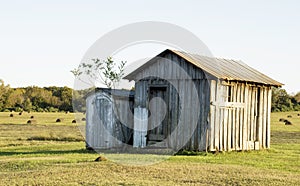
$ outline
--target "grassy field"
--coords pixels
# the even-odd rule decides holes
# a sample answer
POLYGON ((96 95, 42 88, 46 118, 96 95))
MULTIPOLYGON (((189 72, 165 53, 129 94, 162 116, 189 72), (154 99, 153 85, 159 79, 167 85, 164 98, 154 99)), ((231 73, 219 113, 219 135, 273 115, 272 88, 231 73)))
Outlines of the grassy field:
MULTIPOLYGON (((111 160, 99 162, 93 161, 100 155, 85 150, 85 142, 76 125, 70 123, 74 118, 74 114, 68 113, 23 113, 21 116, 14 112, 14 117, 9 117, 9 113, 0 113, 0 185, 299 185, 300 181, 300 118, 295 111, 288 113, 272 113, 271 150, 244 152, 236 152, 212 154, 211 153, 195 156, 173 156, 166 160, 157 164, 145 166, 132 166, 115 163, 111 160), (292 116, 289 120, 294 124, 286 127, 278 118, 287 118, 287 114, 292 116), (25 124, 33 114, 36 124, 25 124), (60 124, 55 122, 57 118, 64 119, 60 124)), ((117 156, 122 159, 153 158, 154 155, 131 155, 121 154, 117 156)))

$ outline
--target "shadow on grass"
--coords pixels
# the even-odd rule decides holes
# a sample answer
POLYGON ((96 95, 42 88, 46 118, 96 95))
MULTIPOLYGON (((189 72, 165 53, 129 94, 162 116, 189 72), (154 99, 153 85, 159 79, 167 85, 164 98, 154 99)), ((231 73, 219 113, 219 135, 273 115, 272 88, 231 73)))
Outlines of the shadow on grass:
POLYGON ((82 138, 74 137, 59 137, 43 136, 34 136, 29 138, 26 140, 31 141, 35 140, 38 141, 59 141, 74 142, 84 142, 85 140, 81 137, 82 138))
POLYGON ((83 149, 79 149, 77 150, 43 150, 28 152, 23 152, 17 151, 19 152, 9 151, 4 151, 0 152, 0 156, 5 156, 22 155, 34 155, 38 154, 51 155, 55 155, 72 154, 94 154, 98 153, 92 150, 83 149))

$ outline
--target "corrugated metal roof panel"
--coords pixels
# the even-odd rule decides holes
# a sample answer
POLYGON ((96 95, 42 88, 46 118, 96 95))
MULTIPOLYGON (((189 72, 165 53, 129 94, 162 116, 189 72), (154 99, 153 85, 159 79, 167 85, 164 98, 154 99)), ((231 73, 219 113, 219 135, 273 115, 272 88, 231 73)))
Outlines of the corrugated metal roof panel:
MULTIPOLYGON (((172 52, 185 59, 185 60, 198 67, 210 74, 220 79, 231 80, 251 82, 259 83, 269 85, 280 86, 284 85, 281 83, 276 81, 271 78, 240 61, 209 57, 196 54, 192 54, 181 51, 167 49, 158 55, 159 56, 167 52, 172 52)), ((132 72, 124 78, 128 78, 135 75, 138 71, 147 66, 148 62, 143 65, 132 72)))
POLYGON ((185 59, 196 66, 218 78, 229 80, 245 81, 249 82, 253 82, 265 84, 278 86, 282 86, 283 84, 277 81, 276 81, 262 73, 247 65, 241 61, 232 60, 202 56, 195 54, 191 54, 180 51, 173 50, 169 50, 185 59))

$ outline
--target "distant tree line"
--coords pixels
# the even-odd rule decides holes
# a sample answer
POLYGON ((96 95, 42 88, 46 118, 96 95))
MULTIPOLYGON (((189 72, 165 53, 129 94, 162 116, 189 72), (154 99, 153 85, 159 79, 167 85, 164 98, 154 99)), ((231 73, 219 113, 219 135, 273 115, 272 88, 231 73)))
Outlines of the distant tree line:
POLYGON ((279 88, 273 88, 272 91, 272 99, 271 110, 272 112, 276 112, 295 111, 300 111, 300 92, 294 95, 289 95, 286 91, 285 89, 279 88))
POLYGON ((0 111, 28 111, 45 112, 49 112, 66 111, 73 112, 72 99, 73 94, 75 99, 75 104, 79 105, 81 106, 77 108, 82 108, 78 111, 84 111, 85 101, 82 97, 78 95, 78 92, 73 92, 72 88, 64 87, 55 87, 57 86, 43 87, 43 88, 35 86, 31 86, 22 88, 12 88, 8 85, 5 85, 1 79, 0 82, 0 111))
MULTIPOLYGON (((3 81, 0 78, 0 111, 28 111, 45 112, 49 112, 66 111, 73 112, 72 99, 72 95, 76 110, 81 112, 85 111, 85 96, 89 90, 75 91, 73 89, 66 87, 58 87, 54 86, 46 87, 40 88, 42 87, 31 86, 23 88, 12 88, 8 85, 5 85, 3 81)), ((279 88, 272 88, 272 98, 271 111, 273 112, 296 111, 300 111, 300 91, 295 95, 289 95, 285 89, 279 88)))

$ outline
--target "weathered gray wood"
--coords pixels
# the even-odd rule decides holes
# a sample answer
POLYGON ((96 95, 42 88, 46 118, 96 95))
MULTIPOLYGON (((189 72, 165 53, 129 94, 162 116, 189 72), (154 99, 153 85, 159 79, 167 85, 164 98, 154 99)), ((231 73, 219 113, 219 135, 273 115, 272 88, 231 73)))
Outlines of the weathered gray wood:
POLYGON ((262 125, 263 119, 263 90, 260 86, 259 91, 259 102, 258 106, 259 104, 258 111, 258 119, 257 134, 257 139, 255 139, 259 142, 259 146, 262 147, 262 127, 263 123, 262 125))
MULTIPOLYGON (((230 124, 231 122, 230 134, 230 138, 229 142, 230 140, 229 146, 230 150, 234 150, 235 148, 234 149, 235 135, 235 114, 236 108, 231 108, 231 120, 230 124)), ((236 102, 236 83, 233 83, 232 88, 232 97, 231 102, 236 102)))
POLYGON ((254 110, 255 112, 255 88, 253 88, 252 91, 251 99, 250 112, 251 121, 250 126, 250 131, 249 129, 250 136, 249 141, 254 141, 254 132, 255 126, 254 124, 255 114, 254 110))
POLYGON ((201 122, 197 123, 200 125, 201 134, 200 139, 200 143, 199 141, 200 146, 199 150, 203 151, 206 150, 206 138, 207 132, 206 134, 207 127, 206 129, 207 125, 206 121, 207 117, 207 116, 205 113, 205 107, 209 107, 207 103, 206 99, 209 99, 209 97, 206 97, 206 90, 210 89, 209 88, 207 82, 206 84, 206 80, 201 80, 200 83, 200 103, 200 108, 199 121, 201 122))
MULTIPOLYGON (((215 148, 221 150, 222 145, 221 141, 222 143, 222 121, 220 117, 221 115, 221 111, 220 113, 221 109, 217 106, 216 107, 216 111, 215 116, 216 114, 215 125, 215 148)), ((217 100, 221 100, 222 92, 222 88, 219 82, 217 82, 216 97, 217 100)))
MULTIPOLYGON (((254 111, 254 126, 252 130, 254 138, 253 139, 255 142, 257 139, 257 133, 258 117, 258 106, 259 102, 258 97, 258 89, 256 86, 255 91, 255 96, 254 111)), ((256 143, 256 145, 258 144, 260 143, 256 143)))
MULTIPOLYGON (((185 137, 191 137, 191 130, 194 130, 190 127, 194 124, 190 123, 192 122, 190 115, 191 111, 192 112, 190 108, 191 108, 192 101, 190 100, 192 99, 191 94, 192 87, 191 84, 191 80, 185 80, 184 87, 185 92, 185 96, 187 96, 186 103, 185 102, 186 107, 184 108, 185 110, 185 123, 186 127, 184 131, 186 132, 185 137)), ((188 148, 186 149, 191 150, 192 150, 191 147, 191 140, 192 142, 191 138, 186 144, 188 148)))
MULTIPOLYGON (((245 107, 244 112, 243 121, 244 119, 243 126, 243 137, 242 141, 243 143, 242 150, 247 150, 247 128, 248 122, 247 124, 248 120, 248 111, 247 107, 245 107)), ((245 89, 244 98, 245 105, 248 105, 248 96, 249 86, 247 85, 245 85, 245 89)))
POLYGON ((267 130, 266 132, 267 128, 267 108, 268 102, 267 95, 268 97, 268 92, 266 87, 264 87, 264 93, 263 108, 263 125, 262 129, 263 127, 262 134, 263 132, 262 140, 263 148, 266 148, 266 140, 267 130))
MULTIPOLYGON (((215 149, 215 120, 216 110, 216 106, 215 106, 211 104, 210 107, 210 117, 209 128, 210 132, 209 139, 209 147, 210 151, 214 151, 215 149)), ((215 80, 211 80, 210 83, 210 102, 216 101, 216 82, 215 80)))
POLYGON ((148 117, 148 110, 145 108, 139 107, 135 107, 137 108, 134 108, 135 117, 134 118, 134 134, 133 147, 142 147, 140 148, 146 147, 146 137, 147 133, 148 117))
MULTIPOLYGON (((239 146, 241 151, 243 148, 243 133, 244 117, 244 110, 246 109, 242 108, 241 107, 240 114, 239 130, 239 146)), ((245 85, 243 84, 241 84, 241 97, 240 99, 241 103, 244 103, 245 89, 245 85)))
POLYGON ((268 96, 267 103, 268 101, 267 112, 267 127, 266 131, 267 129, 266 140, 266 148, 270 148, 270 143, 271 137, 270 133, 271 129, 270 122, 271 124, 271 116, 270 118, 271 113, 271 109, 272 95, 272 90, 269 86, 268 89, 269 87, 268 92, 268 96))
POLYGON ((161 141, 165 139, 165 136, 160 134, 148 134, 148 139, 151 141, 161 141))
POLYGON ((128 143, 131 137, 132 133, 131 125, 133 118, 133 114, 124 114, 119 112, 120 108, 128 113, 132 112, 133 105, 133 101, 134 100, 130 101, 128 95, 129 91, 121 90, 115 90, 114 92, 110 89, 98 89, 92 94, 88 95, 86 101, 87 105, 86 120, 86 131, 87 147, 97 149, 108 148, 121 148, 124 144, 128 143))
POLYGON ((218 107, 231 108, 239 108, 237 107, 244 108, 245 106, 245 104, 244 103, 236 102, 221 102, 213 101, 212 100, 211 105, 217 106, 215 105, 218 105, 218 107))
MULTIPOLYGON (((265 97, 259 97, 262 91, 258 92, 257 89, 258 85, 254 83, 248 83, 235 81, 219 79, 217 83, 216 80, 210 80, 210 86, 206 86, 205 82, 207 82, 205 72, 173 53, 167 53, 164 57, 168 59, 160 59, 145 68, 135 77, 136 83, 136 89, 135 108, 139 107, 148 110, 151 105, 148 105, 149 95, 149 87, 155 84, 164 85, 168 86, 168 114, 166 119, 168 122, 167 127, 158 127, 153 135, 165 134, 170 135, 174 129, 179 129, 171 136, 176 136, 175 140, 167 142, 168 147, 177 149, 182 147, 182 141, 191 135, 184 148, 191 150, 206 150, 208 146, 210 151, 219 150, 247 150, 252 147, 250 141, 258 140, 262 144, 268 147, 269 141, 269 129, 268 125, 269 119, 269 103, 267 100, 266 112, 263 105, 260 109, 260 104, 264 105, 265 97), (192 84, 184 75, 186 72, 195 85, 198 92, 198 99, 200 103, 200 111, 196 114, 190 109, 196 96, 191 92, 192 84), (199 118, 194 132, 191 122, 195 120, 198 115, 199 118), (259 130, 263 123, 263 118, 267 118, 265 123, 265 129, 259 130), (139 81, 138 77, 144 76, 159 76, 157 77, 149 77, 139 81), (188 99, 183 106, 181 100, 183 96, 188 99), (171 82, 178 87, 178 93, 169 82, 171 82), (232 86, 230 93, 226 90, 228 86, 232 86), (176 126, 179 121, 184 124, 180 126, 176 126), (165 77, 165 80, 159 79, 160 76, 165 77), (178 68, 169 64, 177 64, 178 68)), ((159 110, 162 105, 156 105, 155 110, 159 110)), ((155 122, 159 122, 157 117, 155 122)), ((163 114, 159 111, 158 115, 163 114)), ((269 95, 265 98, 269 99, 269 95)))
POLYGON ((254 87, 250 86, 249 85, 248 95, 247 99, 248 97, 247 112, 247 127, 246 131, 247 139, 246 137, 247 141, 247 150, 251 150, 249 148, 249 141, 251 141, 251 109, 252 111, 251 107, 252 109, 251 105, 252 99, 251 100, 253 89, 253 88, 254 87))
MULTIPOLYGON (((235 146, 235 150, 239 150, 240 149, 239 142, 239 134, 240 118, 240 110, 242 109, 238 108, 236 109, 235 126, 235 140, 234 144, 235 142, 234 148, 235 146)), ((241 87, 239 83, 237 86, 237 94, 236 99, 237 97, 236 101, 238 102, 241 102, 240 93, 241 89, 240 91, 241 87)))
MULTIPOLYGON (((224 112, 223 127, 223 139, 224 151, 227 151, 228 149, 228 144, 227 142, 228 138, 229 124, 228 119, 229 109, 225 108, 224 107, 224 112)), ((228 86, 223 86, 224 90, 223 96, 227 96, 228 94, 228 86)), ((224 103, 227 99, 227 97, 224 97, 224 103)))
POLYGON ((225 109, 225 113, 226 111, 224 118, 225 123, 224 124, 224 143, 226 147, 225 149, 226 151, 230 151, 231 149, 231 141, 232 119, 232 109, 228 108, 230 109, 225 109))

